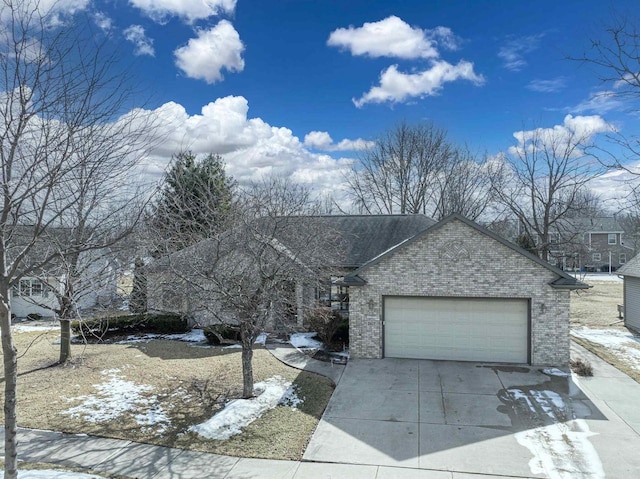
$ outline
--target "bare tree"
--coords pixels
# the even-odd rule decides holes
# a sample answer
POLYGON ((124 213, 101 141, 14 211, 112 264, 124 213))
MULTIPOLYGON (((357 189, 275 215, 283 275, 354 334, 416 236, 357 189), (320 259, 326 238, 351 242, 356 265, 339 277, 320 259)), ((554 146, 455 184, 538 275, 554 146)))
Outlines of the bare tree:
POLYGON ((452 149, 452 153, 436 176, 433 212, 432 217, 438 220, 442 219, 454 213, 460 214, 472 220, 476 220, 495 203, 495 190, 493 186, 494 181, 500 177, 500 169, 502 164, 498 162, 491 162, 485 157, 481 162, 465 147, 457 147, 452 149))
POLYGON ((338 250, 331 233, 314 224, 313 218, 297 216, 314 214, 316 205, 306 188, 282 179, 271 179, 244 189, 233 211, 233 222, 227 230, 185 249, 161 259, 149 267, 148 280, 155 285, 149 288, 150 307, 158 308, 157 304, 174 311, 179 302, 181 309, 197 317, 206 316, 213 317, 216 321, 239 328, 242 346, 243 397, 253 396, 253 345, 258 335, 269 323, 289 314, 298 299, 299 287, 304 284, 315 284, 329 276, 328 268, 338 262, 332 260, 338 250))
POLYGON ((370 214, 405 214, 426 213, 427 206, 431 202, 436 175, 447 163, 452 153, 452 147, 446 137, 446 132, 430 124, 414 126, 402 123, 380 137, 373 148, 364 151, 347 181, 352 199, 358 209, 370 214))
POLYGON ((510 155, 505 156, 506 167, 503 171, 501 179, 493 186, 496 196, 518 221, 520 230, 518 234, 524 234, 530 239, 537 239, 537 249, 541 258, 548 260, 551 249, 562 240, 571 240, 565 235, 567 224, 564 220, 576 214, 585 205, 584 201, 587 183, 592 179, 597 169, 594 161, 584 150, 593 134, 589 130, 581 133, 568 129, 538 129, 522 131, 515 135, 520 143, 510 149, 510 155))
MULTIPOLYGON (((42 2, 4 0, 0 5, 0 19, 3 27, 0 33, 0 170, 2 176, 0 204, 0 327, 2 336, 4 374, 5 448, 4 467, 6 479, 17 478, 16 428, 17 424, 17 353, 11 330, 11 290, 23 277, 37 274, 62 258, 72 265, 74 255, 104 247, 104 238, 113 238, 113 234, 96 236, 101 227, 108 228, 109 223, 99 224, 103 218, 115 220, 119 195, 127 193, 117 186, 118 177, 109 173, 109 167, 121 161, 134 161, 141 152, 141 145, 135 142, 142 123, 136 113, 121 116, 131 105, 131 91, 126 78, 114 63, 116 57, 95 41, 92 32, 80 30, 77 18, 66 18, 63 29, 54 19, 58 14, 42 2), (65 243, 47 244, 47 238, 55 238, 55 230, 78 216, 86 219, 84 233, 69 236, 65 243), (83 201, 95 203, 93 208, 79 205, 83 201)), ((72 227, 81 230, 80 223, 74 221, 72 227)))
MULTIPOLYGON (((591 38, 589 49, 579 57, 570 57, 571 60, 578 61, 592 68, 605 88, 597 94, 602 100, 619 102, 617 106, 635 114, 640 108, 640 31, 637 17, 614 11, 610 23, 604 28, 604 34, 599 38, 591 38)), ((608 135, 610 146, 593 146, 593 153, 606 167, 626 170, 630 174, 640 178, 640 171, 637 166, 640 156, 640 139, 637 134, 624 134, 621 130, 608 135)), ((638 196, 634 193, 640 191, 640 179, 629 181, 633 199, 638 196)))
POLYGON ((374 147, 364 151, 347 180, 351 198, 358 210, 371 214, 423 214, 440 219, 456 212, 475 220, 493 203, 493 192, 492 183, 497 174, 494 170, 498 163, 492 164, 486 160, 480 161, 465 147, 457 146, 449 141, 445 130, 436 128, 433 124, 413 125, 402 123, 377 140, 374 147))

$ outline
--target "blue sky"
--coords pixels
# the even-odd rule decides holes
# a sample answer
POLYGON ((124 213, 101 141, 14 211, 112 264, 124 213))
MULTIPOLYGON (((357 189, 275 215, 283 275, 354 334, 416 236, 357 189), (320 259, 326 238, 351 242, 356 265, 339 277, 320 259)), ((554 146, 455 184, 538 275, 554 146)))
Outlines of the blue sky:
POLYGON ((624 15, 638 14, 637 0, 536 1, 316 0, 62 0, 63 7, 87 12, 134 66, 136 77, 150 97, 146 107, 165 122, 167 140, 155 150, 147 165, 149 174, 160 175, 173 152, 182 149, 223 154, 232 175, 243 181, 271 172, 286 174, 326 192, 341 178, 362 146, 402 120, 412 123, 431 121, 448 131, 452 140, 469 145, 473 150, 494 155, 515 145, 514 132, 535 127, 567 126, 578 117, 586 117, 583 123, 605 132, 604 123, 632 135, 640 126, 629 105, 596 96, 611 86, 601 85, 596 70, 565 58, 580 55, 589 48, 591 38, 602 38, 613 9, 624 15))

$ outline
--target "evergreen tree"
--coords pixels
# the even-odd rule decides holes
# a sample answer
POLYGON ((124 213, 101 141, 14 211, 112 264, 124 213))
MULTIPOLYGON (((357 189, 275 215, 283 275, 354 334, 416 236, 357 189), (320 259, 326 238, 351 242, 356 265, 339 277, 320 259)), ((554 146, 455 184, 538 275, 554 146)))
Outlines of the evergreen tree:
POLYGON ((160 196, 154 207, 149 223, 158 242, 154 247, 154 255, 160 255, 181 249, 213 235, 220 231, 230 212, 235 184, 234 180, 226 175, 224 161, 219 155, 209 154, 200 160, 191 152, 181 152, 174 156, 173 165, 166 174, 160 196))

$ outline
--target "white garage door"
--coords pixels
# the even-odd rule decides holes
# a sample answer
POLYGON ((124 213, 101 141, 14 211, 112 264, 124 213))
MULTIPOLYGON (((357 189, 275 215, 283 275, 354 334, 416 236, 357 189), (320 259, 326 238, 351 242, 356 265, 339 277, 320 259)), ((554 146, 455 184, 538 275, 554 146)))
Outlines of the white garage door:
POLYGON ((507 299, 429 298, 421 297, 385 297, 384 351, 386 357, 472 361, 528 363, 528 301, 507 299))

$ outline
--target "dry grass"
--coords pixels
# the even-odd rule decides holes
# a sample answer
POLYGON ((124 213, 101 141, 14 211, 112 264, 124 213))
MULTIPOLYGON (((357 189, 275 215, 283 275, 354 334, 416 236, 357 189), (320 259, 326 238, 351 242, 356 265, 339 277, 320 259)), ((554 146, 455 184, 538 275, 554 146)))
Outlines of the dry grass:
POLYGON ((185 430, 190 426, 205 421, 224 405, 225 400, 239 396, 242 384, 240 349, 203 348, 176 341, 156 340, 146 343, 77 345, 73 349, 74 359, 64 367, 55 365, 59 346, 52 343, 60 336, 56 331, 44 333, 15 333, 19 355, 23 355, 19 360, 19 426, 46 429, 72 433, 85 433, 161 445, 233 455, 299 460, 334 388, 328 379, 285 366, 263 348, 256 349, 254 355, 254 373, 256 382, 278 375, 297 384, 299 396, 306 399, 297 411, 280 405, 252 424, 240 435, 225 441, 207 440, 185 430), (93 423, 66 415, 62 412, 83 402, 79 397, 97 393, 95 386, 109 380, 105 370, 119 369, 118 376, 135 384, 152 386, 153 390, 143 394, 155 401, 170 418, 171 425, 164 432, 152 427, 141 427, 130 412, 106 423, 93 423))
POLYGON ((623 284, 620 282, 592 282, 592 289, 575 291, 571 296, 570 323, 571 327, 583 326, 595 329, 625 329, 623 323, 619 321, 617 309, 617 305, 623 303, 623 284))

